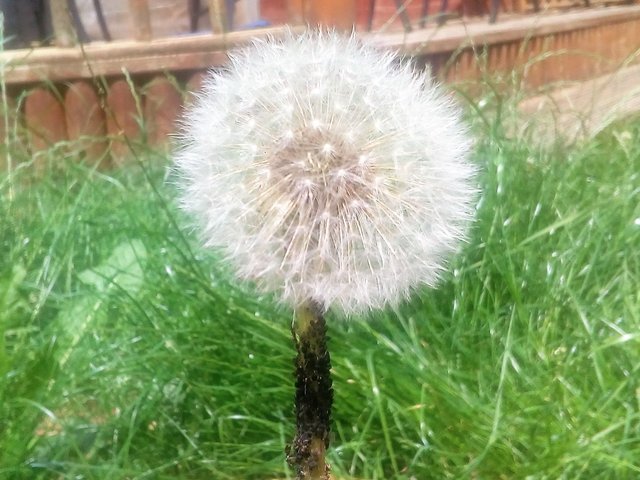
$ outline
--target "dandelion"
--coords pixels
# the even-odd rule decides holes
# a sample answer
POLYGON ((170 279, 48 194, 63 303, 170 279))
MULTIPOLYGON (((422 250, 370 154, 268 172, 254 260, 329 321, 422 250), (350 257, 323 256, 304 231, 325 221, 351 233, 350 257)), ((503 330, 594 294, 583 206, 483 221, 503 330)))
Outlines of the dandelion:
POLYGON ((275 292, 279 299, 295 308, 294 337, 298 351, 298 396, 316 390, 315 398, 296 398, 298 427, 290 458, 298 468, 299 478, 328 478, 323 454, 328 444, 328 415, 331 404, 330 364, 326 347, 324 313, 330 308, 349 316, 399 301, 420 285, 435 286, 449 256, 457 249, 472 215, 474 167, 467 161, 470 141, 455 104, 426 76, 399 62, 396 55, 333 32, 313 32, 256 42, 231 56, 228 70, 210 75, 193 108, 186 114, 181 136, 182 146, 174 158, 181 185, 181 205, 198 220, 204 244, 221 250, 239 278, 254 282, 260 290, 275 292), (315 403, 310 414, 308 402, 315 403))

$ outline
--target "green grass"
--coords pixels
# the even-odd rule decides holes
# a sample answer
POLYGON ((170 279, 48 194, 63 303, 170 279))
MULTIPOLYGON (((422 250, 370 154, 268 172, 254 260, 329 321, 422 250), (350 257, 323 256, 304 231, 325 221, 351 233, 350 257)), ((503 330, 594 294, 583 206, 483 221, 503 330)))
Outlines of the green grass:
MULTIPOLYGON (((506 138, 497 120, 485 122, 473 115, 479 140, 475 156, 481 169, 482 196, 471 240, 453 262, 452 271, 437 290, 422 290, 398 309, 375 313, 366 321, 329 317, 335 393, 333 442, 329 460, 338 478, 381 479, 639 479, 640 473, 640 120, 629 120, 615 125, 583 145, 542 149, 533 141, 506 138)), ((174 192, 164 179, 166 160, 138 147, 138 161, 116 172, 97 172, 53 149, 49 161, 59 165, 43 178, 32 180, 28 165, 0 178, 0 479, 255 479, 292 478, 282 452, 293 435, 293 351, 289 329, 292 314, 233 282, 213 253, 201 250, 173 205, 174 192)))

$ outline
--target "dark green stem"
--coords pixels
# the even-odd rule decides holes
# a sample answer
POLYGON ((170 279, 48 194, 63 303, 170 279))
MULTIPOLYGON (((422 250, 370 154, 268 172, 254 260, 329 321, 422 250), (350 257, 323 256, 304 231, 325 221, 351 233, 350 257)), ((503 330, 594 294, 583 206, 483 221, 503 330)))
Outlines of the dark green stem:
POLYGON ((330 419, 333 396, 330 357, 327 346, 327 328, 321 308, 316 303, 311 303, 297 310, 292 330, 293 339, 298 354, 295 361, 296 371, 296 393, 295 397, 296 433, 293 441, 287 452, 287 461, 295 469, 298 480, 329 480, 329 467, 326 462, 326 452, 329 446, 330 419))

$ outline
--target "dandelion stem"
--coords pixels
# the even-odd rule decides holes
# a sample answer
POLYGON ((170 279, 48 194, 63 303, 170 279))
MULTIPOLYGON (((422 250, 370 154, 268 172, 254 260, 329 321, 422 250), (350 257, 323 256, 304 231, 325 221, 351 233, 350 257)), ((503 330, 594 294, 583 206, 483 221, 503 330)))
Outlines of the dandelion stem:
POLYGON ((297 310, 292 328, 293 340, 297 351, 296 364, 296 392, 295 401, 296 423, 296 434, 288 452, 287 462, 295 469, 298 480, 329 480, 329 467, 326 462, 326 452, 329 446, 330 418, 333 397, 332 382, 330 374, 330 357, 327 347, 326 325, 322 310, 316 303, 310 302, 297 310))

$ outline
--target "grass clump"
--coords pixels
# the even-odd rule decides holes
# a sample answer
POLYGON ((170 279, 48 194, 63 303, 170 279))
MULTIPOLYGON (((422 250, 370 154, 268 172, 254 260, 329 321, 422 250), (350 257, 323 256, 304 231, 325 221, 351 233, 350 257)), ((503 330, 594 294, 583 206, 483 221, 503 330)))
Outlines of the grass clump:
MULTIPOLYGON (((640 120, 620 122, 581 146, 542 151, 531 142, 506 138, 495 123, 480 132, 477 153, 483 191, 471 240, 438 290, 423 290, 400 308, 373 314, 367 322, 329 318, 336 402, 333 446, 329 459, 337 478, 395 479, 458 478, 551 478, 626 479, 640 476, 640 192, 640 120)), ((174 193, 165 183, 164 168, 142 153, 142 162, 103 174, 68 160, 59 169, 32 183, 24 167, 0 179, 0 432, 0 477, 15 479, 77 478, 92 479, 270 479, 291 476, 282 453, 293 431, 291 313, 231 282, 215 255, 199 249, 172 205, 174 193)))

